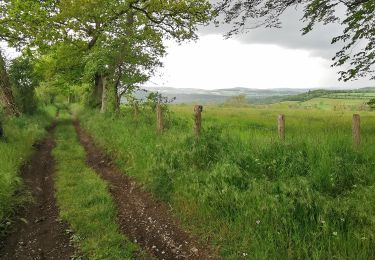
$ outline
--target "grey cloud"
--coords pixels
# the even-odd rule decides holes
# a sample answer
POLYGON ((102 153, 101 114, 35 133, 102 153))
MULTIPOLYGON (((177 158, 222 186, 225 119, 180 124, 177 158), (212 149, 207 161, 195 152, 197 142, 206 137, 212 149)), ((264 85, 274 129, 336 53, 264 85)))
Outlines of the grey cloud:
MULTIPOLYGON (((304 22, 300 20, 303 16, 303 12, 302 8, 297 9, 289 9, 281 18, 282 28, 260 28, 248 30, 247 32, 233 37, 243 43, 252 44, 271 44, 280 46, 286 48, 303 50, 307 50, 314 56, 318 56, 327 59, 331 59, 339 49, 341 49, 339 44, 332 45, 331 42, 332 38, 339 35, 342 31, 341 25, 337 24, 321 25, 317 25, 313 31, 308 34, 303 36, 301 30, 304 26, 304 22)), ((223 24, 216 28, 213 24, 205 27, 201 27, 199 31, 199 35, 218 34, 225 35, 232 27, 231 25, 223 24)), ((249 21, 249 28, 251 25, 249 21)))

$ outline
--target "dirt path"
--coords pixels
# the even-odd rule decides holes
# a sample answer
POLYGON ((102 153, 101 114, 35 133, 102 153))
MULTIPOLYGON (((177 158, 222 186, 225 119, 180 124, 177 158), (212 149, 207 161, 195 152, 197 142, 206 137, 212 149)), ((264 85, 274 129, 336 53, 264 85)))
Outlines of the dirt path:
POLYGON ((110 184, 110 191, 114 198, 118 209, 118 219, 121 230, 126 236, 135 241, 145 250, 151 255, 160 259, 218 259, 209 248, 197 242, 198 240, 182 230, 178 222, 173 218, 171 213, 167 206, 158 202, 148 193, 144 191, 132 180, 120 171, 109 158, 101 150, 96 147, 88 134, 80 127, 79 122, 75 121, 74 124, 81 143, 84 147, 87 153, 87 164, 91 167, 105 180, 110 184))
POLYGON ((18 215, 18 220, 14 225, 14 229, 3 244, 0 253, 0 259, 15 259, 19 260, 26 259, 70 259, 74 254, 74 249, 70 243, 70 238, 66 231, 69 227, 59 220, 58 209, 55 202, 54 193, 54 183, 53 179, 54 169, 54 161, 51 152, 54 146, 53 135, 54 126, 49 129, 47 138, 36 146, 37 150, 28 164, 23 167, 22 174, 27 189, 32 193, 35 203, 26 206, 18 215))

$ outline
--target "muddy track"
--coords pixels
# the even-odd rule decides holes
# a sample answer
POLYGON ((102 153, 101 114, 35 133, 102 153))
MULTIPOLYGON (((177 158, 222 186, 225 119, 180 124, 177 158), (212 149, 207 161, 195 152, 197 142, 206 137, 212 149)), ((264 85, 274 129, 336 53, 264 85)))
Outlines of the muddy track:
POLYGON ((74 121, 74 125, 78 134, 80 142, 86 150, 87 156, 87 164, 92 168, 105 180, 110 184, 110 191, 116 203, 118 211, 118 221, 122 232, 128 237, 137 243, 147 252, 151 255, 159 259, 219 259, 207 246, 203 245, 195 238, 183 230, 177 220, 172 217, 172 213, 165 204, 156 201, 151 194, 146 192, 130 178, 121 172, 114 164, 111 159, 95 146, 91 138, 80 126, 78 121, 74 121))
POLYGON ((54 146, 53 133, 56 123, 48 131, 48 135, 45 140, 36 145, 36 151, 29 162, 21 170, 21 175, 24 181, 26 188, 31 192, 34 202, 27 205, 17 214, 17 220, 9 235, 5 240, 0 251, 0 259, 31 259, 70 259, 74 254, 74 249, 70 242, 70 237, 67 233, 68 225, 59 220, 59 214, 54 195, 54 183, 53 176, 55 171, 54 164, 54 160, 51 153, 54 146))

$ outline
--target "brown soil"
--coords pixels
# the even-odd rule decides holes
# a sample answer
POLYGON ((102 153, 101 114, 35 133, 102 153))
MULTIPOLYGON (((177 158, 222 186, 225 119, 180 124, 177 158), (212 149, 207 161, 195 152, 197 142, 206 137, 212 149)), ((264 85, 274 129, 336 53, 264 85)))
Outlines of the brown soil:
POLYGON ((74 249, 70 242, 70 237, 67 232, 68 226, 60 220, 54 196, 54 182, 53 178, 54 172, 54 161, 51 152, 54 146, 53 135, 54 126, 49 129, 49 133, 47 138, 39 144, 35 145, 37 150, 34 154, 29 163, 24 166, 21 172, 26 188, 31 192, 34 202, 27 205, 17 215, 17 219, 13 225, 13 229, 1 246, 0 259, 31 259, 70 259, 74 254, 74 249))
POLYGON ((118 211, 118 221, 122 232, 129 238, 140 245, 143 249, 151 255, 159 259, 218 259, 218 257, 206 246, 201 243, 191 235, 183 231, 178 221, 172 217, 172 213, 166 205, 155 200, 150 193, 145 192, 137 183, 118 169, 114 164, 112 160, 96 147, 90 137, 80 126, 77 120, 74 124, 79 137, 80 142, 84 147, 87 153, 87 164, 91 167, 105 180, 110 184, 110 191, 117 205, 118 211))

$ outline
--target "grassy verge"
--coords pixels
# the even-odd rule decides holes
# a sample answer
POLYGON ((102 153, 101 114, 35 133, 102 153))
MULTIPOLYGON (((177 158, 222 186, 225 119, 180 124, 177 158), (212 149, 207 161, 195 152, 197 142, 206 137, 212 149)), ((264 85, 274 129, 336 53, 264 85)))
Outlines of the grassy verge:
POLYGON ((22 188, 22 181, 19 175, 19 170, 23 163, 28 160, 33 151, 33 144, 42 138, 46 133, 45 128, 49 126, 55 116, 56 111, 55 107, 50 106, 39 109, 33 116, 22 116, 18 118, 12 118, 5 120, 4 127, 6 138, 5 140, 0 140, 0 232, 6 227, 7 219, 13 212, 14 207, 28 198, 16 192, 22 188))
POLYGON ((372 113, 362 113, 363 146, 358 150, 353 149, 351 141, 351 112, 344 112, 266 108, 232 108, 206 107, 204 113, 204 130, 200 139, 196 141, 192 134, 192 108, 184 106, 172 107, 177 113, 170 115, 166 123, 167 129, 161 137, 156 134, 154 112, 145 108, 135 121, 131 111, 126 110, 120 116, 112 117, 85 110, 79 113, 83 127, 89 131, 99 145, 105 148, 116 160, 118 165, 130 175, 135 177, 160 198, 170 204, 186 226, 218 246, 223 257, 233 259, 244 257, 250 258, 343 259, 375 259, 375 162, 375 119, 372 113), (287 117, 287 141, 283 143, 278 142, 275 128, 276 116, 283 111, 287 117))
POLYGON ((63 219, 69 222, 75 234, 74 239, 83 253, 91 259, 132 259, 134 254, 138 248, 119 233, 119 229, 116 223, 116 212, 114 203, 108 191, 107 184, 99 178, 96 173, 85 165, 85 151, 78 142, 75 131, 67 114, 63 113, 55 133, 56 147, 53 152, 54 157, 57 163, 56 190, 57 201, 60 209, 60 214, 63 219))

